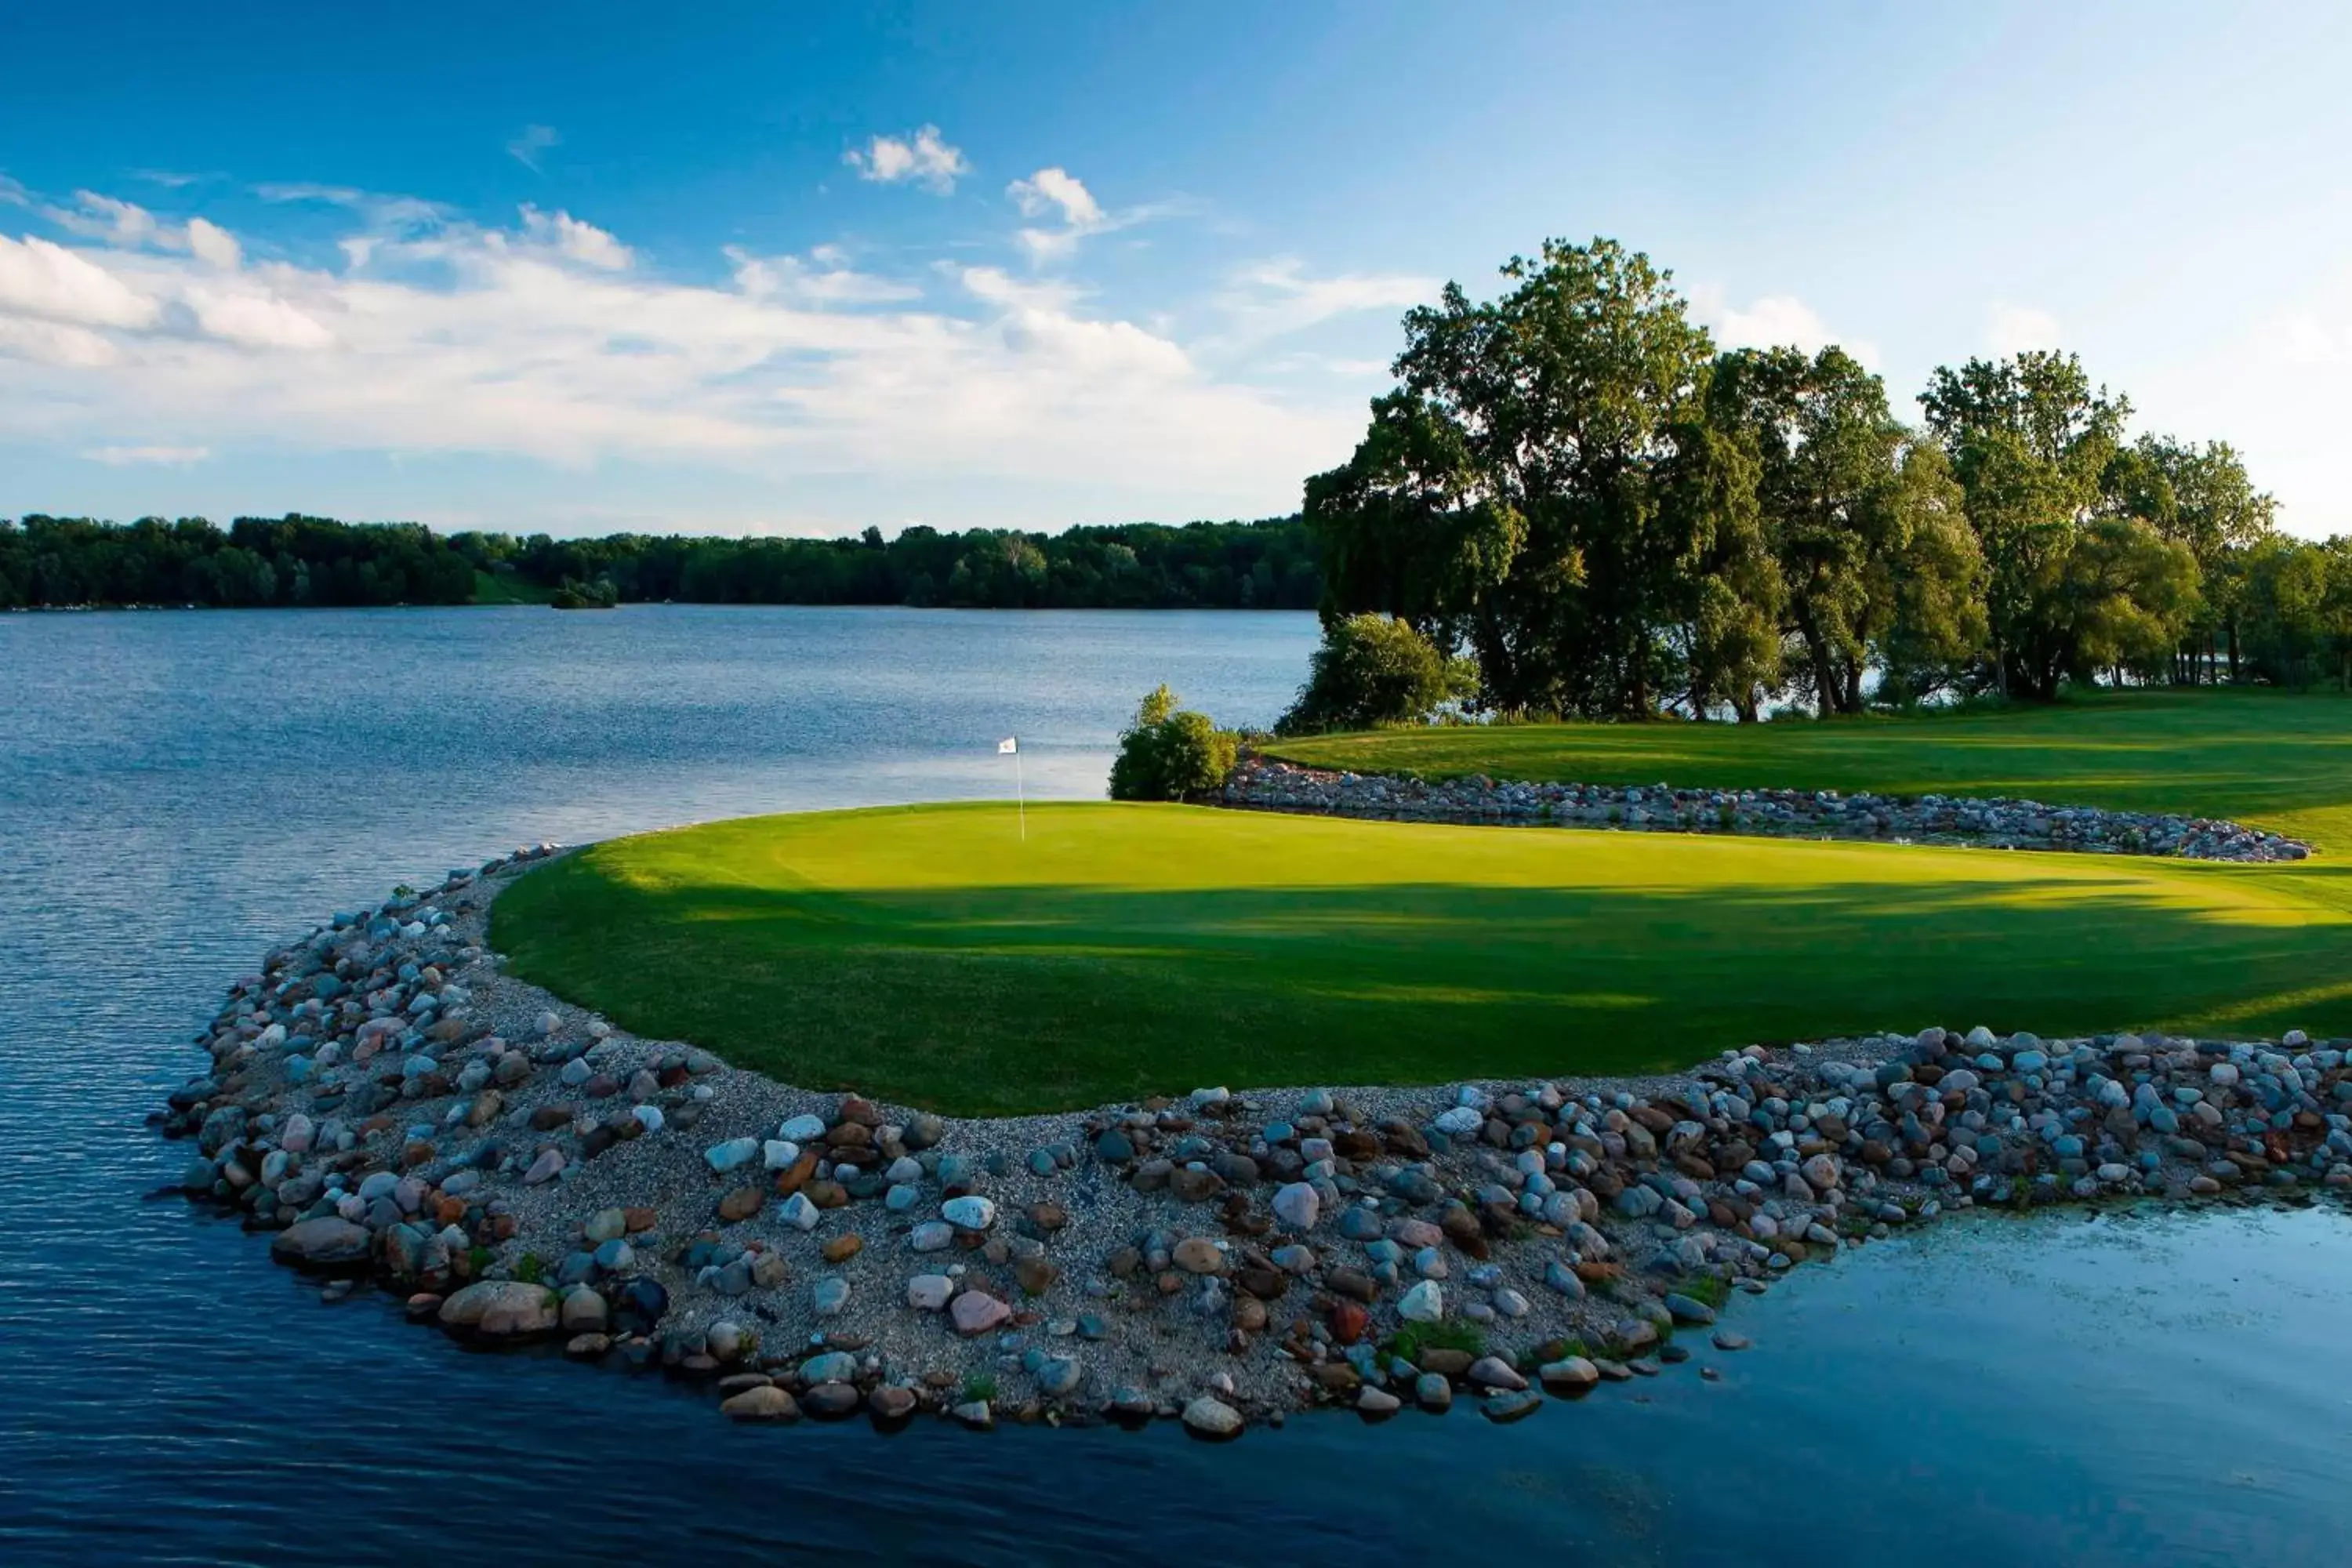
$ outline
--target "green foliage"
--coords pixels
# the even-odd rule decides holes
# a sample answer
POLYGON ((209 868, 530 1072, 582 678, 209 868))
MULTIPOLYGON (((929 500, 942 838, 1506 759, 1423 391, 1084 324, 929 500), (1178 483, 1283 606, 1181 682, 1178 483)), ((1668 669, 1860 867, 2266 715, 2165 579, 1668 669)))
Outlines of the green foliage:
POLYGON ((1487 1344, 1483 1331, 1466 1320, 1445 1319, 1431 1323, 1402 1323, 1382 1344, 1381 1349, 1389 1354, 1418 1366, 1423 1352, 1432 1349, 1458 1351, 1475 1357, 1485 1355, 1487 1344))
POLYGON ((290 514, 281 520, 238 518, 226 532, 205 520, 146 518, 128 525, 30 515, 15 523, 0 521, 0 608, 84 605, 187 605, 225 607, 352 606, 467 603, 474 591, 474 565, 454 542, 414 523, 356 525, 290 514))
POLYGON ((545 1263, 536 1253, 525 1252, 518 1261, 513 1271, 514 1279, 526 1283, 536 1284, 541 1282, 545 1272, 545 1263))
POLYGON ((1221 790, 1235 764, 1239 740, 1233 732, 1217 731, 1205 714, 1176 709, 1176 697, 1164 683, 1144 698, 1131 724, 1123 731, 1110 773, 1109 791, 1112 799, 1137 801, 1181 801, 1203 797, 1221 790))
POLYGON ((876 529, 852 539, 717 538, 625 534, 578 541, 476 531, 441 537, 415 524, 353 525, 316 518, 241 519, 226 533, 203 520, 145 519, 129 525, 36 516, 0 524, 0 608, 77 605, 319 605, 546 602, 564 584, 610 584, 618 601, 933 605, 955 607, 1314 608, 1322 591, 1315 541, 1298 519, 1074 528, 1055 536, 996 529, 951 533, 917 525, 886 542, 876 529))
POLYGON ((559 610, 612 608, 617 605, 619 598, 615 585, 607 578, 600 578, 585 584, 566 576, 560 583, 550 601, 551 607, 559 610))
POLYGON ((1404 723, 1427 718, 1446 703, 1469 697, 1475 689, 1475 669, 1465 660, 1450 658, 1406 621, 1372 612, 1328 619, 1319 646, 1310 659, 1310 678, 1276 727, 1278 734, 1297 734, 1404 723))
POLYGON ((974 1372, 967 1374, 961 1385, 959 1402, 963 1404, 993 1403, 998 1394, 998 1384, 993 1375, 985 1373, 974 1372))

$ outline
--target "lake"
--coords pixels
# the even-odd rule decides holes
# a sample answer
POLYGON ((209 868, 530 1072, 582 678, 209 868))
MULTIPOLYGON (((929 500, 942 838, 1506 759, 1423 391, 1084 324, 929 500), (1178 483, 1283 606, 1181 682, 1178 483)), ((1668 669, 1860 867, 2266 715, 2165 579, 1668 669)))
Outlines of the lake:
POLYGON ((1269 722, 1304 677, 1315 623, 1299 615, 943 612, 637 606, 610 616, 505 610, 0 616, 0 1562, 416 1562, 445 1553, 531 1561, 801 1559, 929 1563, 1492 1561, 1506 1555, 1637 1563, 2336 1563, 2350 1559, 2352 1223, 2334 1209, 2116 1213, 1958 1222, 1811 1268, 1730 1312, 1758 1348, 1678 1369, 1497 1428, 1467 1410, 1366 1427, 1350 1415, 1314 1415, 1212 1447, 1163 1423, 1142 1432, 730 1426, 704 1396, 648 1378, 464 1350, 366 1292, 337 1307, 268 1260, 265 1242, 169 1196, 184 1159, 142 1121, 204 1058, 189 1043, 228 981, 315 919, 530 839, 573 840, 716 816, 1012 793, 998 739, 1016 733, 1033 795, 1098 796, 1118 724, 1160 679, 1223 722, 1269 722))

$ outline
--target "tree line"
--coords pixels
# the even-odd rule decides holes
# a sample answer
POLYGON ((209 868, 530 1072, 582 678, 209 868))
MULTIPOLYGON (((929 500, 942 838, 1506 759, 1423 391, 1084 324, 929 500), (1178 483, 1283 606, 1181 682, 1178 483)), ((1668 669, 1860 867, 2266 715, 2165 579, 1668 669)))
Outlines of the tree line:
POLYGON ((2308 682, 2352 675, 2352 538, 2309 543, 2278 532, 2275 508, 2227 443, 2128 434, 2129 401, 2093 383, 2075 355, 2034 351, 1935 371, 1915 425, 1895 417, 1882 381, 1841 348, 1720 351, 1650 258, 1604 237, 1583 247, 1557 241, 1505 265, 1500 295, 1474 303, 1457 284, 1405 317, 1394 390, 1373 402, 1367 432, 1347 464, 1307 481, 1305 520, 1324 550, 1327 653, 1293 722, 1364 708, 1340 673, 1377 660, 1393 690, 1451 690, 1436 672, 1475 660, 1471 705, 1495 713, 1610 719, 1731 714, 1750 721, 1777 702, 1826 714, 1985 692, 2048 700, 2067 683, 2308 682), (1428 645, 1426 656, 1380 641, 1363 615, 1389 616, 1428 645))
POLYGON ((226 531, 201 518, 111 522, 35 515, 0 524, 0 608, 142 605, 234 607, 457 605, 482 599, 824 605, 895 605, 992 608, 1315 608, 1323 595, 1317 542, 1298 517, 1242 521, 1075 527, 1056 535, 991 529, 948 532, 918 524, 886 541, 876 528, 852 538, 713 538, 632 534, 571 540, 488 532, 439 534, 416 523, 352 524, 322 518, 236 519, 226 531))

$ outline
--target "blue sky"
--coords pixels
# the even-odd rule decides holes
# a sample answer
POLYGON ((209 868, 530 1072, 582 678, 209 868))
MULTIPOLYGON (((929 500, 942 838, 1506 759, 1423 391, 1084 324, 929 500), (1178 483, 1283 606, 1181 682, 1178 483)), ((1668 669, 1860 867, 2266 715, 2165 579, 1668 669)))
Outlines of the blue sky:
POLYGON ((2126 5, 882 6, 506 6, 331 17, 322 6, 102 5, 14 16, 0 68, 0 512, 316 513, 545 531, 810 531, 1257 515, 1292 510, 1303 475, 1344 458, 1398 342, 1397 317, 1451 277, 1484 292, 1498 262, 1552 236, 1614 235, 1666 264, 1723 342, 1843 342, 1884 373, 1901 413, 1937 363, 2028 346, 2065 346, 2138 405, 2140 427, 2234 442, 2301 533, 2352 530, 2352 6, 2126 5))

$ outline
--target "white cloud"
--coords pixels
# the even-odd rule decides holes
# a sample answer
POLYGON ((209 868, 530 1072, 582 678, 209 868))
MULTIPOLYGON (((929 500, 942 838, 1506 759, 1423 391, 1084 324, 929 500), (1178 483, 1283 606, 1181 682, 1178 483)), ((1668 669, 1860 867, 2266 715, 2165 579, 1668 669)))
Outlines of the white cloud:
POLYGON ((32 239, 0 242, 0 422, 18 437, 66 451, 143 447, 217 453, 257 443, 292 453, 480 454, 583 468, 611 459, 740 473, 765 485, 860 474, 894 486, 1028 487, 1207 510, 1279 506, 1294 500, 1298 476, 1341 458, 1360 428, 1360 409, 1338 389, 1308 405, 1215 374, 1167 330, 1092 312, 1078 288, 971 266, 940 270, 936 300, 910 281, 857 271, 838 249, 771 258, 734 252, 730 275, 712 282, 676 280, 586 260, 628 253, 619 239, 559 213, 499 230, 432 216, 428 205, 315 188, 280 198, 328 201, 354 216, 341 253, 327 263, 253 262, 232 273, 179 251, 83 252, 32 239))
POLYGON ((919 298, 922 290, 913 285, 852 269, 845 253, 837 247, 821 245, 811 249, 807 260, 793 256, 761 258, 732 246, 722 252, 733 264, 737 289, 752 299, 787 300, 814 305, 870 304, 919 298))
POLYGON ((44 210, 52 222, 76 235, 121 246, 136 246, 156 243, 172 244, 172 237, 161 228, 149 210, 129 202, 84 190, 76 192, 76 209, 51 207, 44 210))
POLYGON ((560 136, 551 127, 530 123, 506 143, 506 152, 517 161, 536 173, 541 172, 541 157, 546 152, 560 144, 560 136))
POLYGON ((526 239, 572 259, 606 271, 626 270, 634 263, 633 252, 608 232, 561 211, 550 215, 526 204, 520 210, 526 239))
POLYGON ((333 342, 333 334, 310 314, 267 291, 246 289, 226 290, 191 285, 182 295, 203 334, 248 348, 309 350, 324 348, 333 342))
POLYGON ((1720 285, 1697 285, 1688 293, 1692 313, 1727 348, 1765 348, 1793 347, 1811 355, 1834 343, 1866 369, 1876 371, 1880 363, 1879 348, 1870 341, 1840 336, 1831 329, 1816 310, 1794 295, 1769 295, 1758 298, 1745 308, 1731 305, 1720 285))
POLYGON ((153 466, 185 466, 203 461, 210 456, 209 448, 163 446, 107 446, 82 451, 79 455, 85 459, 114 467, 153 466))
POLYGON ((1257 341, 1301 331, 1342 315, 1369 310, 1397 310, 1432 300, 1442 286, 1436 279, 1402 274, 1339 274, 1320 278, 1307 276, 1298 258, 1280 257, 1252 263, 1233 274, 1220 301, 1243 341, 1257 341))
POLYGON ((945 142, 938 126, 926 124, 907 139, 877 134, 864 150, 853 149, 844 154, 844 163, 857 170, 862 179, 883 184, 911 182, 940 195, 950 194, 957 179, 970 173, 971 166, 960 149, 945 142))
POLYGON ((226 230, 201 217, 190 218, 185 230, 188 247, 196 258, 221 270, 236 271, 241 263, 241 247, 237 240, 226 230))
POLYGON ((36 237, 14 239, 0 234, 0 313, 34 317, 58 322, 103 328, 142 328, 153 322, 162 312, 159 303, 87 256, 36 237))
POLYGON ((1023 227, 1015 238, 1035 263, 1069 254, 1082 237, 1124 225, 1107 214, 1083 183, 1061 167, 1042 168, 1026 179, 1018 179, 1008 184, 1006 193, 1025 217, 1037 218, 1058 213, 1059 228, 1023 227))
POLYGON ((1984 340, 1987 350, 1996 356, 2010 356, 2027 350, 2053 350, 2060 347, 2061 323, 2055 316, 2043 310, 1997 300, 1988 308, 1984 340))
POLYGON ((0 315, 0 359, 17 358, 42 364, 81 369, 96 368, 112 363, 119 356, 111 339, 86 328, 50 321, 0 315))
POLYGON ((1037 217, 1057 208, 1066 226, 1088 228, 1101 225, 1105 216, 1100 205, 1079 180, 1058 166, 1041 169, 1028 179, 1013 181, 1006 191, 1025 216, 1037 217))

